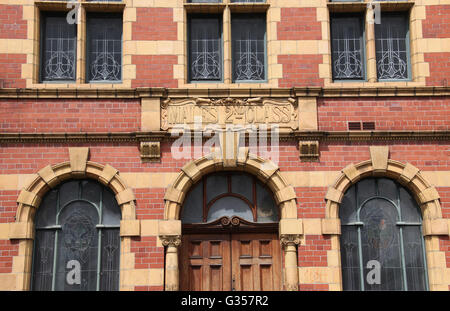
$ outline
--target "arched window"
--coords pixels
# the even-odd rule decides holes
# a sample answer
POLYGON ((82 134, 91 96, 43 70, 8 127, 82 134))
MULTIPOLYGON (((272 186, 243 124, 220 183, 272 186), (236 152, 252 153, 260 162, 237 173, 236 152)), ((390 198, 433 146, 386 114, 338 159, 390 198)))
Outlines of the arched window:
POLYGON ((339 211, 342 227, 340 242, 343 286, 343 290, 428 290, 428 285, 422 226, 421 212, 414 198, 405 188, 392 180, 385 178, 368 178, 360 181, 348 189, 343 198, 339 211))
POLYGON ((93 180, 73 180, 61 184, 47 193, 37 211, 35 219, 35 234, 31 286, 32 290, 89 291, 101 290, 106 291, 119 289, 120 227, 121 211, 111 190, 93 180))
POLYGON ((206 176, 193 187, 186 197, 181 213, 181 218, 184 224, 189 224, 210 223, 225 217, 231 218, 236 216, 247 222, 258 223, 275 223, 279 221, 279 217, 278 208, 269 190, 253 176, 245 173, 229 172, 225 173, 217 173, 206 176))

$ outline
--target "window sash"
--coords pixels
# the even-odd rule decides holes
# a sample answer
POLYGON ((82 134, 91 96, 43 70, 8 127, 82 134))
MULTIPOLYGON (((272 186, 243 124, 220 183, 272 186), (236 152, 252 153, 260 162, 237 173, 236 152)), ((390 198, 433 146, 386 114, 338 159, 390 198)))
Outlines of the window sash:
POLYGON ((188 37, 189 80, 190 82, 209 81, 223 81, 223 64, 222 37, 222 19, 218 16, 191 15, 189 19, 188 37))
POLYGON ((232 39, 232 70, 233 82, 258 82, 267 80, 266 29, 266 20, 265 15, 257 14, 250 15, 246 14, 235 14, 231 16, 232 39))
POLYGON ((365 80, 366 75, 365 68, 365 47, 363 25, 362 18, 359 16, 348 16, 336 15, 331 17, 331 37, 332 59, 332 66, 333 80, 365 80))
POLYGON ((87 17, 86 30, 87 28, 86 61, 86 80, 91 83, 94 82, 120 82, 122 79, 122 17, 118 15, 104 14, 89 14, 87 17))
POLYGON ((92 181, 69 181, 58 187, 56 191, 56 198, 52 197, 53 200, 44 199, 35 218, 48 217, 50 213, 44 213, 46 208, 51 208, 51 213, 55 214, 53 223, 47 223, 35 228, 36 233, 34 241, 31 290, 108 290, 112 291, 119 290, 120 244, 120 213, 112 213, 111 210, 115 209, 120 211, 116 201, 112 201, 114 194, 108 189, 98 184, 99 187, 92 188, 92 181), (82 248, 80 252, 75 246, 67 250, 67 237, 71 236, 70 231, 75 229, 80 220, 90 228, 92 238, 88 249, 82 248), (90 281, 80 285, 67 286, 65 279, 68 271, 66 265, 68 260, 64 257, 69 253, 73 255, 69 259, 79 260, 82 268, 81 272, 84 279, 88 273, 90 281), (112 221, 110 217, 119 217, 118 221, 112 221), (65 192, 70 191, 66 194, 61 195, 61 189, 65 192), (87 213, 79 213, 84 209, 87 213))
POLYGON ((381 17, 381 24, 375 24, 375 37, 376 53, 377 71, 378 81, 387 81, 410 80, 411 74, 409 38, 408 14, 390 13, 384 12, 381 17))
MULTIPOLYGON (((402 213, 404 209, 400 193, 401 186, 386 178, 369 178, 361 181, 348 189, 341 204, 339 215, 342 223, 342 234, 340 239, 344 290, 428 290, 427 268, 424 239, 423 239, 421 222, 409 222, 404 220, 402 213), (383 258, 368 258, 370 247, 370 236, 373 235, 374 223, 378 216, 367 205, 375 200, 381 200, 379 204, 371 205, 380 207, 385 205, 387 209, 383 208, 384 215, 390 209, 395 214, 395 219, 388 220, 384 223, 389 234, 384 236, 394 241, 384 250, 387 255, 383 258), (373 285, 367 284, 366 277, 370 269, 366 267, 367 260, 380 260, 382 270, 381 275, 382 279, 380 285, 373 285), (421 280, 422 284, 411 284, 407 282, 413 278, 421 280), (391 283, 385 281, 394 273, 401 275, 396 279, 391 279, 391 283), (410 254, 415 252, 414 263, 410 262, 411 258, 406 258, 404 254, 410 254), (419 249, 411 250, 411 244, 419 245, 419 249), (410 237, 415 234, 420 239, 412 241, 410 237), (394 251, 400 252, 398 257, 391 257, 394 251), (394 189, 383 190, 380 186, 394 189), (416 276, 413 271, 423 273, 416 276), (392 260, 398 259, 397 264, 392 260)), ((415 205, 410 207, 420 214, 420 209, 415 205)), ((380 245, 387 241, 380 238, 380 245)))
POLYGON ((41 50, 40 78, 41 82, 60 82, 75 81, 76 77, 76 69, 77 29, 76 24, 68 24, 65 14, 53 13, 47 13, 43 15, 41 26, 41 50))

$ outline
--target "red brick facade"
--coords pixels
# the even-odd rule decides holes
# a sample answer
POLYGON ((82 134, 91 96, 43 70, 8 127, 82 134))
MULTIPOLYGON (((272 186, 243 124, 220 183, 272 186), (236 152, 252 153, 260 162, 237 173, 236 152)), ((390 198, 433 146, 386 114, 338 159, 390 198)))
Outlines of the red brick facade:
MULTIPOLYGON (((394 86, 384 85, 379 87, 380 95, 353 96, 357 92, 364 93, 365 85, 348 87, 355 92, 329 96, 325 92, 333 90, 319 72, 319 65, 324 64, 324 54, 274 54, 269 49, 268 56, 282 68, 280 77, 272 84, 251 84, 246 97, 247 87, 240 88, 206 85, 204 89, 187 88, 179 89, 181 83, 173 67, 184 65, 185 55, 152 55, 140 50, 137 55, 126 55, 136 72, 126 90, 134 95, 112 96, 114 86, 100 86, 99 90, 112 92, 105 98, 91 90, 97 88, 93 84, 60 86, 68 95, 53 85, 30 90, 22 73, 22 64, 30 64, 31 55, 16 53, 0 53, 0 225, 16 223, 19 195, 45 167, 70 161, 69 147, 89 147, 89 161, 111 166, 123 175, 136 173, 135 184, 142 182, 146 185, 149 180, 137 180, 142 172, 150 180, 156 173, 169 179, 181 172, 190 159, 175 159, 171 149, 173 141, 169 139, 166 130, 151 124, 156 130, 142 130, 144 115, 143 97, 138 94, 148 88, 148 97, 157 98, 152 88, 164 88, 156 110, 160 113, 169 93, 176 99, 187 98, 196 104, 204 98, 228 97, 223 94, 236 92, 238 99, 267 96, 254 95, 263 92, 280 101, 279 93, 290 94, 281 100, 295 98, 295 106, 302 118, 304 98, 316 100, 315 115, 317 128, 297 128, 281 140, 278 166, 280 171, 287 176, 304 176, 308 174, 321 174, 323 182, 314 184, 313 180, 293 180, 298 219, 303 219, 305 227, 317 221, 318 233, 305 232, 297 249, 298 268, 329 267, 328 253, 333 250, 331 234, 320 234, 322 221, 327 217, 325 198, 334 181, 329 181, 330 177, 339 176, 347 166, 371 160, 370 146, 388 146, 390 160, 412 165, 432 179, 431 185, 437 190, 443 220, 450 219, 450 105, 448 84, 450 77, 450 53, 424 53, 424 62, 429 64, 429 75, 422 84, 394 86), (310 162, 300 158, 299 142, 302 135, 319 143, 319 156, 310 162), (141 157, 140 142, 160 141, 160 158, 154 162, 143 161, 141 157), (376 129, 368 131, 349 131, 349 122, 373 122, 376 129), (381 94, 385 86, 391 90, 406 89, 409 95, 395 96, 381 94), (333 135, 343 132, 349 137, 333 139, 333 135), (226 89, 220 96, 210 95, 218 89, 226 89), (370 137, 381 133, 387 134, 384 138, 370 137), (63 137, 78 133, 80 138, 63 137), (124 134, 119 138, 114 138, 114 134, 124 134), (56 134, 60 134, 59 140, 52 137, 56 134)), ((180 28, 173 8, 147 8, 139 7, 135 10, 136 20, 131 23, 131 40, 136 41, 178 41, 180 28)), ((279 41, 324 40, 322 27, 317 8, 280 8, 280 19, 273 28, 279 41)), ((135 216, 140 223, 164 220, 166 195, 170 182, 158 186, 132 186, 135 216)), ((135 235, 130 238, 130 252, 134 257, 134 267, 129 269, 165 271, 165 249, 157 235, 135 235)), ((0 39, 27 39, 28 30, 21 5, 0 5, 0 39)), ((449 5, 426 6, 426 18, 422 23, 423 38, 446 39, 450 37, 449 5)), ((13 274, 13 259, 19 255, 19 239, 1 236, 5 232, 0 229, 0 275, 13 274)), ((447 275, 450 268, 450 241, 448 235, 439 234, 439 252, 444 252, 447 275)), ((299 290, 331 290, 332 285, 319 282, 313 283, 299 283, 299 290)), ((162 291, 165 284, 154 285, 134 285, 135 291, 162 291)), ((161 121, 152 118, 156 125, 161 121)))

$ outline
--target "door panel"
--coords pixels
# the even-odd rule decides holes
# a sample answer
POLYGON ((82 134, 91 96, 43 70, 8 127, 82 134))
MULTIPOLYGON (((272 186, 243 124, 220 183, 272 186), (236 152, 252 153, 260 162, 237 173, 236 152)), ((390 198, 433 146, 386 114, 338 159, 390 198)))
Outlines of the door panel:
POLYGON ((235 290, 254 291, 266 290, 271 291, 281 290, 281 274, 280 245, 278 241, 277 234, 258 234, 233 234, 231 238, 232 242, 232 278, 235 290))
POLYGON ((229 234, 209 235, 197 235, 184 235, 183 238, 179 264, 180 268, 180 290, 205 291, 225 291, 231 289, 231 265, 230 263, 231 255, 229 234))
POLYGON ((188 291, 226 291, 230 290, 257 291, 263 290, 272 291, 281 290, 281 251, 277 233, 263 233, 229 234, 193 234, 183 235, 180 257, 180 289, 188 291))

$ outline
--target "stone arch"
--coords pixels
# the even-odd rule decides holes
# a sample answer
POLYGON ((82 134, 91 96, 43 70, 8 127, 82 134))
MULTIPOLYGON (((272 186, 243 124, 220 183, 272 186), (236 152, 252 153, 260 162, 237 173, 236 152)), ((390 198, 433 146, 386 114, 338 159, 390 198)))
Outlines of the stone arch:
POLYGON ((99 182, 112 190, 122 213, 122 218, 120 224, 120 235, 122 239, 121 247, 120 274, 120 290, 129 289, 125 285, 123 275, 126 269, 125 261, 123 259, 126 254, 130 253, 130 246, 131 236, 140 236, 140 223, 136 216, 135 196, 133 190, 129 188, 119 174, 118 170, 107 164, 105 165, 87 160, 89 148, 69 148, 70 160, 65 162, 53 165, 48 165, 37 172, 37 175, 20 193, 17 200, 18 206, 14 223, 11 223, 9 227, 9 239, 19 240, 19 254, 13 258, 22 269, 16 272, 16 289, 21 290, 27 290, 30 288, 31 276, 31 269, 33 250, 34 228, 34 217, 44 195, 51 189, 63 182, 70 179, 82 179, 87 178, 99 181, 99 182))
POLYGON ((329 188, 325 198, 326 202, 326 218, 338 218, 339 212, 339 205, 341 202, 344 194, 349 187, 365 177, 388 177, 398 182, 412 193, 421 208, 424 220, 433 220, 442 218, 442 212, 438 193, 435 187, 430 184, 422 175, 419 169, 409 163, 405 164, 395 160, 387 159, 386 168, 382 170, 375 168, 371 160, 364 161, 357 164, 351 164, 344 168, 336 180, 334 185, 329 188))
POLYGON ((173 183, 167 190, 164 198, 165 204, 164 218, 167 220, 179 220, 181 207, 185 197, 191 186, 201 179, 204 176, 210 173, 229 170, 238 171, 245 171, 255 176, 273 192, 276 203, 280 209, 281 219, 287 218, 292 219, 297 219, 297 204, 295 191, 293 187, 288 184, 280 171, 278 166, 273 162, 250 154, 246 151, 242 151, 241 156, 237 159, 236 164, 231 166, 227 165, 227 161, 221 158, 214 158, 214 153, 189 162, 183 167, 173 183))
POLYGON ((164 198, 165 202, 164 221, 159 222, 159 235, 166 250, 165 275, 165 290, 179 290, 178 254, 177 250, 181 243, 181 228, 180 213, 182 204, 186 195, 191 187, 204 176, 210 173, 230 170, 247 172, 255 176, 273 192, 275 201, 279 208, 280 214, 279 236, 284 252, 284 268, 285 278, 283 278, 285 289, 294 291, 298 290, 297 246, 300 242, 300 237, 303 233, 302 221, 297 218, 297 203, 296 194, 293 186, 288 184, 280 171, 279 167, 272 161, 248 153, 248 148, 240 147, 234 159, 226 159, 221 156, 220 148, 213 150, 211 154, 189 162, 183 167, 173 183, 168 188, 164 198))
POLYGON ((39 206, 42 199, 48 191, 64 181, 71 179, 79 179, 88 178, 98 181, 112 190, 121 209, 123 220, 131 220, 136 219, 135 206, 135 198, 132 189, 128 187, 118 173, 118 170, 108 164, 104 165, 96 162, 86 161, 85 166, 85 170, 81 171, 74 171, 71 167, 71 163, 68 161, 54 165, 49 165, 41 169, 37 174, 36 178, 26 187, 21 191, 17 199, 18 205, 16 216, 16 222, 23 223, 33 222, 35 211, 39 206))
POLYGON ((331 235, 333 243, 332 251, 336 254, 337 269, 339 277, 333 281, 338 289, 342 290, 342 282, 340 254, 340 242, 339 237, 340 233, 339 206, 347 189, 360 180, 367 177, 386 177, 396 181, 409 190, 420 207, 423 218, 422 228, 425 241, 425 248, 427 260, 429 286, 430 290, 448 290, 449 285, 443 277, 450 269, 445 266, 445 253, 439 249, 439 235, 449 235, 448 223, 447 219, 443 219, 439 195, 435 187, 426 180, 418 168, 409 163, 404 163, 388 158, 388 147, 371 147, 371 159, 355 164, 351 164, 343 169, 333 185, 329 188, 325 197, 326 205, 326 217, 322 223, 322 233, 331 235))

